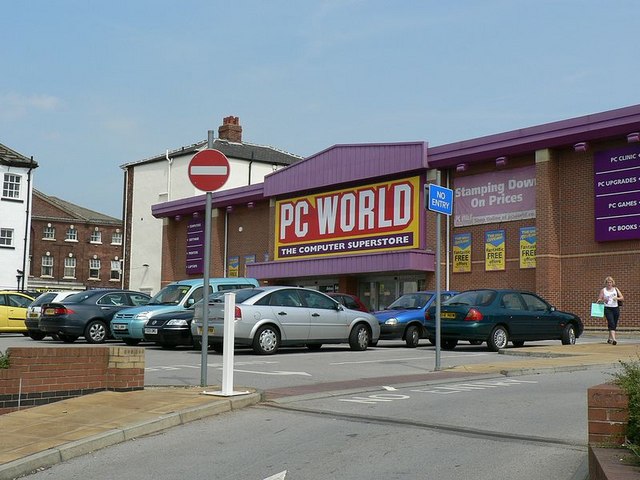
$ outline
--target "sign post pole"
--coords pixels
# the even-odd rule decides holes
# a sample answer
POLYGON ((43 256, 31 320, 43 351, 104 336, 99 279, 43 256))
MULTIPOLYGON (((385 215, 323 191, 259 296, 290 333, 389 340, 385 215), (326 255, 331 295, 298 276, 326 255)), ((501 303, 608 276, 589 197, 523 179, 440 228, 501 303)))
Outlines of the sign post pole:
MULTIPOLYGON (((203 279, 203 322, 201 340, 201 387, 206 387, 208 383, 208 373, 207 369, 208 359, 208 309, 210 261, 211 247, 210 243, 211 231, 211 217, 212 195, 211 191, 206 191, 205 216, 205 233, 203 262, 204 260, 203 279)), ((214 136, 214 131, 208 130, 208 149, 213 148, 214 136)))
POLYGON ((213 149, 214 143, 214 132, 210 130, 208 136, 207 149, 201 151, 194 155, 189 164, 188 175, 191 182, 195 187, 206 192, 203 273, 203 321, 201 339, 201 386, 205 387, 207 383, 208 343, 208 332, 209 280, 211 257, 211 228, 212 192, 223 186, 228 179, 230 167, 228 160, 223 153, 213 149))
MULTIPOLYGON (((441 174, 440 170, 436 170, 436 179, 435 184, 428 184, 428 209, 437 213, 436 218, 436 244, 435 267, 436 299, 436 314, 435 323, 436 327, 435 336, 436 347, 435 366, 435 371, 441 370, 441 266, 441 213, 450 216, 453 211, 453 190, 440 186, 441 178, 441 174)), ((426 194, 426 185, 425 187, 425 196, 426 194)))

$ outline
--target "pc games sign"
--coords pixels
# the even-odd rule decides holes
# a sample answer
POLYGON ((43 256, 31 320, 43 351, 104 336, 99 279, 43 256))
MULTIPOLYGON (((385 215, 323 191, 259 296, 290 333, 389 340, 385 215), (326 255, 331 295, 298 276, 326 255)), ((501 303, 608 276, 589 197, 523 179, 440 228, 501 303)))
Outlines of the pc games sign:
POLYGON ((595 240, 599 242, 640 239, 640 145, 635 144, 612 150, 596 152, 594 157, 595 229, 595 240))

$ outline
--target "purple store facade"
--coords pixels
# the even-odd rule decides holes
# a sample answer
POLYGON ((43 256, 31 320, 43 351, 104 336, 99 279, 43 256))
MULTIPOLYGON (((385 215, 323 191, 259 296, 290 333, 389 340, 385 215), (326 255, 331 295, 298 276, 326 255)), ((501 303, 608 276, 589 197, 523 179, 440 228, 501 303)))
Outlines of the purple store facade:
MULTIPOLYGON (((431 148, 426 141, 395 143, 336 145, 266 176, 264 183, 213 193, 212 255, 211 276, 244 276, 258 278, 262 283, 296 285, 357 295, 372 309, 382 309, 403 293, 435 288, 436 219, 439 214, 442 222, 441 255, 441 288, 457 290, 479 287, 515 287, 537 292, 559 308, 578 313, 589 327, 599 327, 598 319, 590 319, 588 309, 607 275, 612 275, 628 299, 640 298, 637 274, 640 261, 640 167, 640 105, 638 105, 431 148), (439 177, 442 185, 453 190, 453 215, 447 216, 426 210, 425 188, 439 177)), ((205 195, 153 205, 153 216, 166 219, 163 232, 163 283, 183 278, 202 276, 202 266, 195 266, 187 257, 195 223, 204 217, 205 195)), ((637 328, 640 309, 630 300, 625 306, 621 328, 637 328)))

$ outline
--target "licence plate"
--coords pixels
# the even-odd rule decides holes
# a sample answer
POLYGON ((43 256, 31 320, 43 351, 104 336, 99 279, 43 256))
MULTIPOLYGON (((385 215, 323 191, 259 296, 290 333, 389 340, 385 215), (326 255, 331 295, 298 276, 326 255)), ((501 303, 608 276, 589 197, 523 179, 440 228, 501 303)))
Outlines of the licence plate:
POLYGON ((34 312, 35 313, 29 313, 29 318, 37 318, 38 316, 38 314, 34 312))
POLYGON ((456 314, 453 312, 441 312, 441 318, 454 319, 456 318, 456 314))
POLYGON ((113 326, 114 330, 125 330, 127 329, 127 325, 121 324, 114 324, 113 326))
POLYGON ((144 331, 145 334, 157 334, 158 330, 157 328, 145 328, 144 331))
MULTIPOLYGON (((209 335, 213 335, 214 333, 214 327, 208 327, 208 333, 209 335)), ((202 335, 202 327, 197 327, 197 331, 199 335, 202 335)))

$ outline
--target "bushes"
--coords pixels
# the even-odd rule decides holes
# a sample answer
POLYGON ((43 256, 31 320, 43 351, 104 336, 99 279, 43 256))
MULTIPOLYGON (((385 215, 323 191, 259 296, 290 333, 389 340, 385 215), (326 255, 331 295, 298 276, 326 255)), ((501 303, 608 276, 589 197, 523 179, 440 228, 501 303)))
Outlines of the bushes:
POLYGON ((640 356, 639 361, 629 362, 624 362, 620 361, 623 371, 614 373, 615 383, 625 391, 628 397, 628 404, 629 416, 626 434, 627 439, 626 446, 640 458, 640 356))
POLYGON ((4 353, 0 350, 0 369, 5 369, 9 368, 10 364, 9 359, 9 355, 8 353, 4 353))

